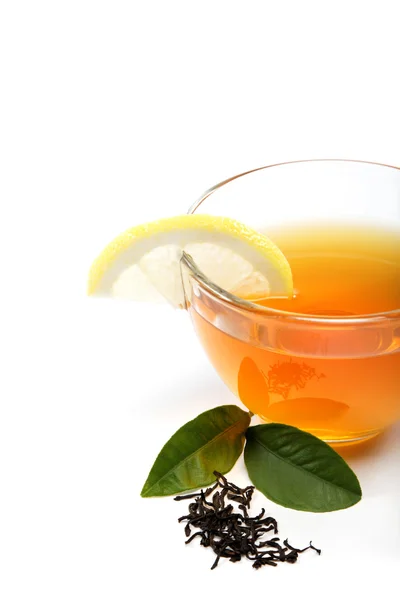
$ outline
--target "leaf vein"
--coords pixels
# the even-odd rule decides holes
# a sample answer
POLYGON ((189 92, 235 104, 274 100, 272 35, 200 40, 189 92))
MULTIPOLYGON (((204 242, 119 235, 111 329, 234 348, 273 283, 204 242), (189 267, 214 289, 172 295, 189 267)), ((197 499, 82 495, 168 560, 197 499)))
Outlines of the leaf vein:
POLYGON ((267 446, 265 446, 257 437, 252 439, 274 456, 280 460, 291 465, 296 469, 309 474, 313 478, 326 484, 332 485, 340 490, 345 490, 349 493, 356 497, 360 497, 360 495, 346 487, 342 487, 334 482, 324 479, 317 475, 307 470, 300 466, 293 463, 277 454, 267 446))
POLYGON ((222 436, 226 434, 233 429, 238 426, 241 422, 239 419, 228 428, 224 430, 201 446, 195 450, 189 455, 176 464, 172 467, 146 491, 150 492, 155 486, 160 484, 172 471, 182 465, 186 462, 200 450, 205 448, 209 445, 215 442, 222 436))

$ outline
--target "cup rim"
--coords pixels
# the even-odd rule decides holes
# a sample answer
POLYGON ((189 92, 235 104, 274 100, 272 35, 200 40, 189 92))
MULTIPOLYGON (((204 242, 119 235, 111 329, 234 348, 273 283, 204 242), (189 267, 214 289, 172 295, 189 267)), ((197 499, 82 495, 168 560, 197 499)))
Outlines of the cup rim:
MULTIPOLYGON (((400 308, 389 311, 348 316, 318 315, 299 313, 266 307, 239 297, 220 287, 207 277, 197 266, 190 255, 183 253, 181 261, 191 273, 195 280, 214 296, 221 300, 242 310, 254 312, 264 316, 279 317, 301 322, 331 325, 338 325, 371 324, 380 322, 384 320, 400 318, 400 308)), ((190 207, 187 214, 194 214, 197 209, 214 191, 239 178, 249 174, 275 167, 301 163, 336 162, 366 164, 393 169, 400 172, 400 167, 377 162, 352 159, 330 158, 320 158, 316 159, 307 159, 288 161, 268 165, 245 171, 221 181, 206 190, 190 207)))

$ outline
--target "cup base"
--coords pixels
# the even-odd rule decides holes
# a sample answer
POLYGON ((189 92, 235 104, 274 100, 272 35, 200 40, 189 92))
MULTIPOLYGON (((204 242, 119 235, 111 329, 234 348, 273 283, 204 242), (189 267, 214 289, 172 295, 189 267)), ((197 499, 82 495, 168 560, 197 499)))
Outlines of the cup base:
POLYGON ((321 437, 322 440, 331 446, 335 448, 347 446, 350 446, 362 444, 380 435, 385 430, 381 429, 376 430, 357 437, 351 437, 340 439, 328 439, 321 437))
MULTIPOLYGON (((295 423, 291 422, 286 424, 299 427, 302 430, 313 435, 336 449, 347 446, 351 446, 360 445, 378 436, 384 432, 385 428, 381 428, 373 430, 368 430, 360 432, 345 432, 341 433, 331 430, 326 430, 319 428, 310 427, 298 425, 295 423)), ((265 418, 264 416, 259 416, 262 422, 267 423, 276 422, 265 418)))
POLYGON ((310 429, 308 430, 304 430, 314 435, 329 445, 336 449, 348 446, 360 445, 380 435, 385 429, 379 429, 367 432, 360 435, 348 434, 350 435, 344 435, 340 437, 332 437, 327 435, 321 434, 321 431, 314 431, 310 429))

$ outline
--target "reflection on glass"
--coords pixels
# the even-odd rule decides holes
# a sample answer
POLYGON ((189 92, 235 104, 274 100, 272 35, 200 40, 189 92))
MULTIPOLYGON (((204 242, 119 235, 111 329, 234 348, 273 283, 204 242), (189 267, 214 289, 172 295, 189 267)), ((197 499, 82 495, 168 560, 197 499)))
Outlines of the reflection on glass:
POLYGON ((281 395, 284 399, 288 398, 290 391, 294 388, 297 390, 305 388, 308 381, 314 378, 319 379, 326 377, 323 373, 317 374, 315 369, 303 362, 296 362, 291 357, 288 361, 278 362, 272 365, 269 369, 266 376, 269 391, 281 395))

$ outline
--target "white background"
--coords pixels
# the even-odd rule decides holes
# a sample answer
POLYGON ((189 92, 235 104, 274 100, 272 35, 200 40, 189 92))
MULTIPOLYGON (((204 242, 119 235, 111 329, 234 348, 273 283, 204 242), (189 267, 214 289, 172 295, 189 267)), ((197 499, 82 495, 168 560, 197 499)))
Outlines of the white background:
MULTIPOLYGON (((320 557, 305 553, 297 564, 253 571, 248 562, 223 564, 211 573, 212 553, 196 546, 185 546, 183 530, 175 521, 185 508, 169 499, 141 500, 140 490, 158 450, 177 428, 203 410, 236 400, 218 379, 194 336, 187 315, 157 307, 88 300, 85 296, 86 275, 92 259, 121 230, 143 221, 184 212, 205 188, 235 173, 269 163, 302 158, 331 157, 356 158, 400 165, 400 36, 395 1, 271 2, 70 0, 36 1, 3 0, 0 5, 0 240, 2 263, 0 442, 0 595, 1 599, 126 599, 148 597, 198 598, 242 594, 247 587, 253 598, 275 594, 285 598, 351 598, 392 586, 396 595, 400 554, 399 426, 362 452, 347 455, 360 478, 365 498, 353 509, 319 516, 276 507, 258 494, 253 508, 264 505, 279 521, 281 535, 300 545, 311 539, 324 550, 320 557)), ((241 460, 232 473, 232 480, 248 483, 241 460)))

